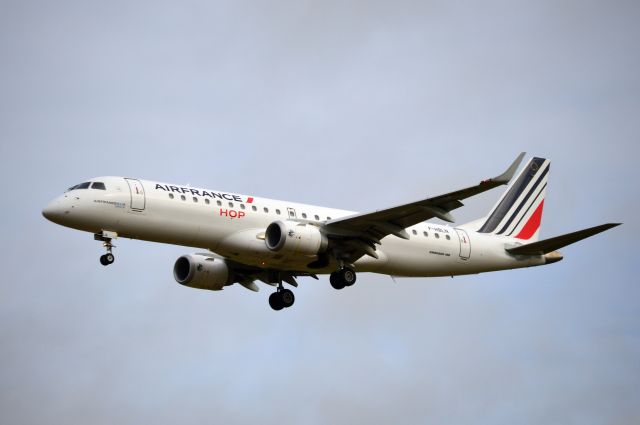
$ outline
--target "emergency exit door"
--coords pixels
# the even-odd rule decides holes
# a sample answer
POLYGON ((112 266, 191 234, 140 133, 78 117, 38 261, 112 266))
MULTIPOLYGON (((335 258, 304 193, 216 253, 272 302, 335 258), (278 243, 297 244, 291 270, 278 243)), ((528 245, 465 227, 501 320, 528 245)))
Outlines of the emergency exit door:
POLYGON ((126 178, 126 180, 130 190, 130 208, 133 210, 141 211, 145 209, 145 194, 143 186, 139 180, 126 178))

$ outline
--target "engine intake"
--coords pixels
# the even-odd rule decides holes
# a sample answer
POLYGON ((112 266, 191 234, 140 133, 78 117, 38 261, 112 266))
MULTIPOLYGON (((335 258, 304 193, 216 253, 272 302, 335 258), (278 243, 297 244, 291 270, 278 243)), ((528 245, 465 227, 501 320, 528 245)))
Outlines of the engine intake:
POLYGON ((265 233, 265 242, 268 249, 272 251, 280 252, 290 254, 315 255, 322 253, 327 250, 328 242, 327 236, 322 233, 318 227, 310 224, 296 222, 295 221, 275 221, 268 226, 265 233))
POLYGON ((182 285, 194 288, 212 290, 222 290, 224 286, 230 283, 231 274, 224 260, 214 258, 198 254, 190 254, 179 257, 175 263, 173 271, 175 280, 182 285))

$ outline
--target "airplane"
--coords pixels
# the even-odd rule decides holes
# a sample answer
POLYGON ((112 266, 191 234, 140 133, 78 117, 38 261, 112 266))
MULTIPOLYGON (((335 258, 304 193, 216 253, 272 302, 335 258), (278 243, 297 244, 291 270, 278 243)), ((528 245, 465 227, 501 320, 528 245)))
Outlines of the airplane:
POLYGON ((512 179, 524 156, 523 151, 504 173, 464 189, 373 212, 362 213, 125 177, 98 177, 73 186, 46 206, 42 212, 43 216, 54 223, 94 234, 94 239, 102 242, 107 252, 99 260, 105 266, 114 263, 113 240, 120 237, 199 248, 207 251, 180 256, 174 264, 173 272, 176 282, 189 287, 217 291, 235 283, 257 293, 259 280, 276 288, 269 298, 270 307, 279 311, 294 305, 295 295, 283 282, 297 288, 297 278, 306 276, 318 279, 319 274, 329 274, 330 285, 337 290, 354 285, 357 273, 370 272, 399 277, 424 277, 453 276, 552 264, 564 258, 557 250, 621 224, 609 223, 543 240, 538 240, 550 166, 549 159, 533 157, 525 165, 516 179, 512 179), (452 211, 463 206, 461 201, 502 185, 509 185, 487 216, 458 226, 426 222, 434 217, 453 224, 452 211))

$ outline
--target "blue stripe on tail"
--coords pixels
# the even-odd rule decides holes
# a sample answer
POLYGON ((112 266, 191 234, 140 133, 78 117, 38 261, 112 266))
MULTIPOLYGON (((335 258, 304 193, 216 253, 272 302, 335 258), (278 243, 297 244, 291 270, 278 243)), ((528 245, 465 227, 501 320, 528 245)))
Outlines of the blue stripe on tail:
MULTIPOLYGON (((495 231, 498 225, 502 222, 506 215, 512 208, 517 200, 524 191, 531 181, 536 175, 546 173, 549 167, 547 166, 542 172, 541 167, 546 160, 543 158, 534 157, 523 170, 516 181, 510 188, 499 204, 494 210, 483 225, 478 231, 481 233, 491 233, 495 231)), ((535 186, 518 207, 516 213, 520 210, 528 198, 535 189, 535 186)), ((513 214, 508 223, 512 221, 516 214, 513 214)), ((536 185, 541 181, 544 176, 541 176, 536 185)), ((500 231, 503 232, 506 230, 507 225, 500 231)))

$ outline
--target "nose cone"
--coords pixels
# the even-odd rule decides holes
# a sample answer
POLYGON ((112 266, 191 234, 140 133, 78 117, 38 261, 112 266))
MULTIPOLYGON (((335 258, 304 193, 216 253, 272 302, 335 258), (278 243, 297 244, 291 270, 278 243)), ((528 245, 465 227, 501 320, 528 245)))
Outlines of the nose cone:
POLYGON ((47 205, 42 211, 42 215, 47 219, 53 222, 58 223, 64 215, 64 211, 60 201, 58 200, 54 200, 47 205))

